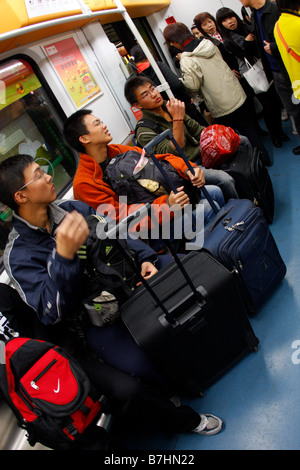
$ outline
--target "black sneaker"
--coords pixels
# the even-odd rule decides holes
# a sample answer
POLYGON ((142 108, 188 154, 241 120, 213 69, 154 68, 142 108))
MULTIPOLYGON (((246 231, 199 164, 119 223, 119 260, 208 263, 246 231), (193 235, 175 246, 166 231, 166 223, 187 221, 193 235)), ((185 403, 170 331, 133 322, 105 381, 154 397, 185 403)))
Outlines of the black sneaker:
POLYGON ((297 147, 292 150, 295 155, 300 155, 300 146, 297 147))

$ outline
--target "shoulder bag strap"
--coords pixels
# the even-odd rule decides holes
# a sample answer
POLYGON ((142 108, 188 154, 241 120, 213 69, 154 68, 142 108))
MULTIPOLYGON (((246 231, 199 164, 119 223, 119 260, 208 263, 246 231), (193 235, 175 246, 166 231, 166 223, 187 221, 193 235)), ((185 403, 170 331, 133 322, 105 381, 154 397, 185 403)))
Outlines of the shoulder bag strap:
POLYGON ((276 26, 277 32, 279 36, 279 37, 283 44, 286 50, 293 58, 299 62, 300 62, 300 55, 299 55, 292 50, 288 45, 285 40, 281 32, 277 21, 276 26))

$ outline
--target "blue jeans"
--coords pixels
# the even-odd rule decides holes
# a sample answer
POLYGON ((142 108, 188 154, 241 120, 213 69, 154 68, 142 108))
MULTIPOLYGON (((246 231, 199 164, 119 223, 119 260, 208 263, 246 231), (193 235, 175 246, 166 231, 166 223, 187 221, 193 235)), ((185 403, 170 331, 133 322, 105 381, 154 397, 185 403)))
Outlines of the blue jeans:
POLYGON ((207 185, 211 185, 218 186, 221 190, 223 194, 224 198, 226 202, 232 198, 239 198, 235 188, 235 182, 233 178, 229 174, 222 170, 212 169, 205 168, 200 165, 199 166, 203 171, 205 179, 207 185))
MULTIPOLYGON (((224 197, 222 192, 220 188, 218 186, 212 185, 208 185, 206 186, 205 186, 209 194, 218 207, 219 209, 225 205, 224 197)), ((203 201, 204 207, 204 226, 208 224, 214 216, 216 214, 208 201, 202 193, 201 198, 202 203, 203 201)))
MULTIPOLYGON (((208 224, 214 216, 215 214, 211 206, 201 191, 200 198, 200 202, 197 204, 195 210, 193 205, 189 205, 182 210, 174 212, 174 217, 169 224, 165 225, 159 239, 155 240, 150 239, 150 245, 154 250, 158 251, 166 247, 163 240, 167 240, 175 246, 180 245, 180 242, 185 239, 190 240, 194 239, 195 233, 199 232, 203 233, 204 226, 208 224)), ((208 192, 218 208, 224 207, 225 203, 222 191, 218 186, 212 185, 205 185, 208 192)))

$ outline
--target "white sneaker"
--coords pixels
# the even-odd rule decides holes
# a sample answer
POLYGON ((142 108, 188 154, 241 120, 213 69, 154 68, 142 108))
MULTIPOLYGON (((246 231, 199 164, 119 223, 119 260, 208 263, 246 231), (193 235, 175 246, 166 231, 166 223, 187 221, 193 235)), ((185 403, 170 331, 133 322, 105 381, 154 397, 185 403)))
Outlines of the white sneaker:
POLYGON ((201 421, 199 425, 192 432, 207 436, 213 435, 218 433, 222 430, 223 423, 221 419, 213 415, 209 414, 200 414, 201 421))

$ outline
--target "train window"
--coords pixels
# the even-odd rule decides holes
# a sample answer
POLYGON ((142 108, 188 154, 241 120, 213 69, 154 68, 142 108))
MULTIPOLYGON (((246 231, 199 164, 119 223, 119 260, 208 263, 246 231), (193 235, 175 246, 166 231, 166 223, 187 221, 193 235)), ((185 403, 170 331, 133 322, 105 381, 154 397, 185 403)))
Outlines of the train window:
MULTIPOLYGON (((62 134, 62 119, 60 107, 42 79, 24 58, 12 58, 0 64, 0 162, 19 153, 31 155, 41 166, 44 170, 52 174, 55 187, 58 194, 70 184, 76 169, 76 158, 71 150, 64 144, 62 134)), ((8 233, 11 228, 12 210, 0 203, 0 264, 8 233)))

